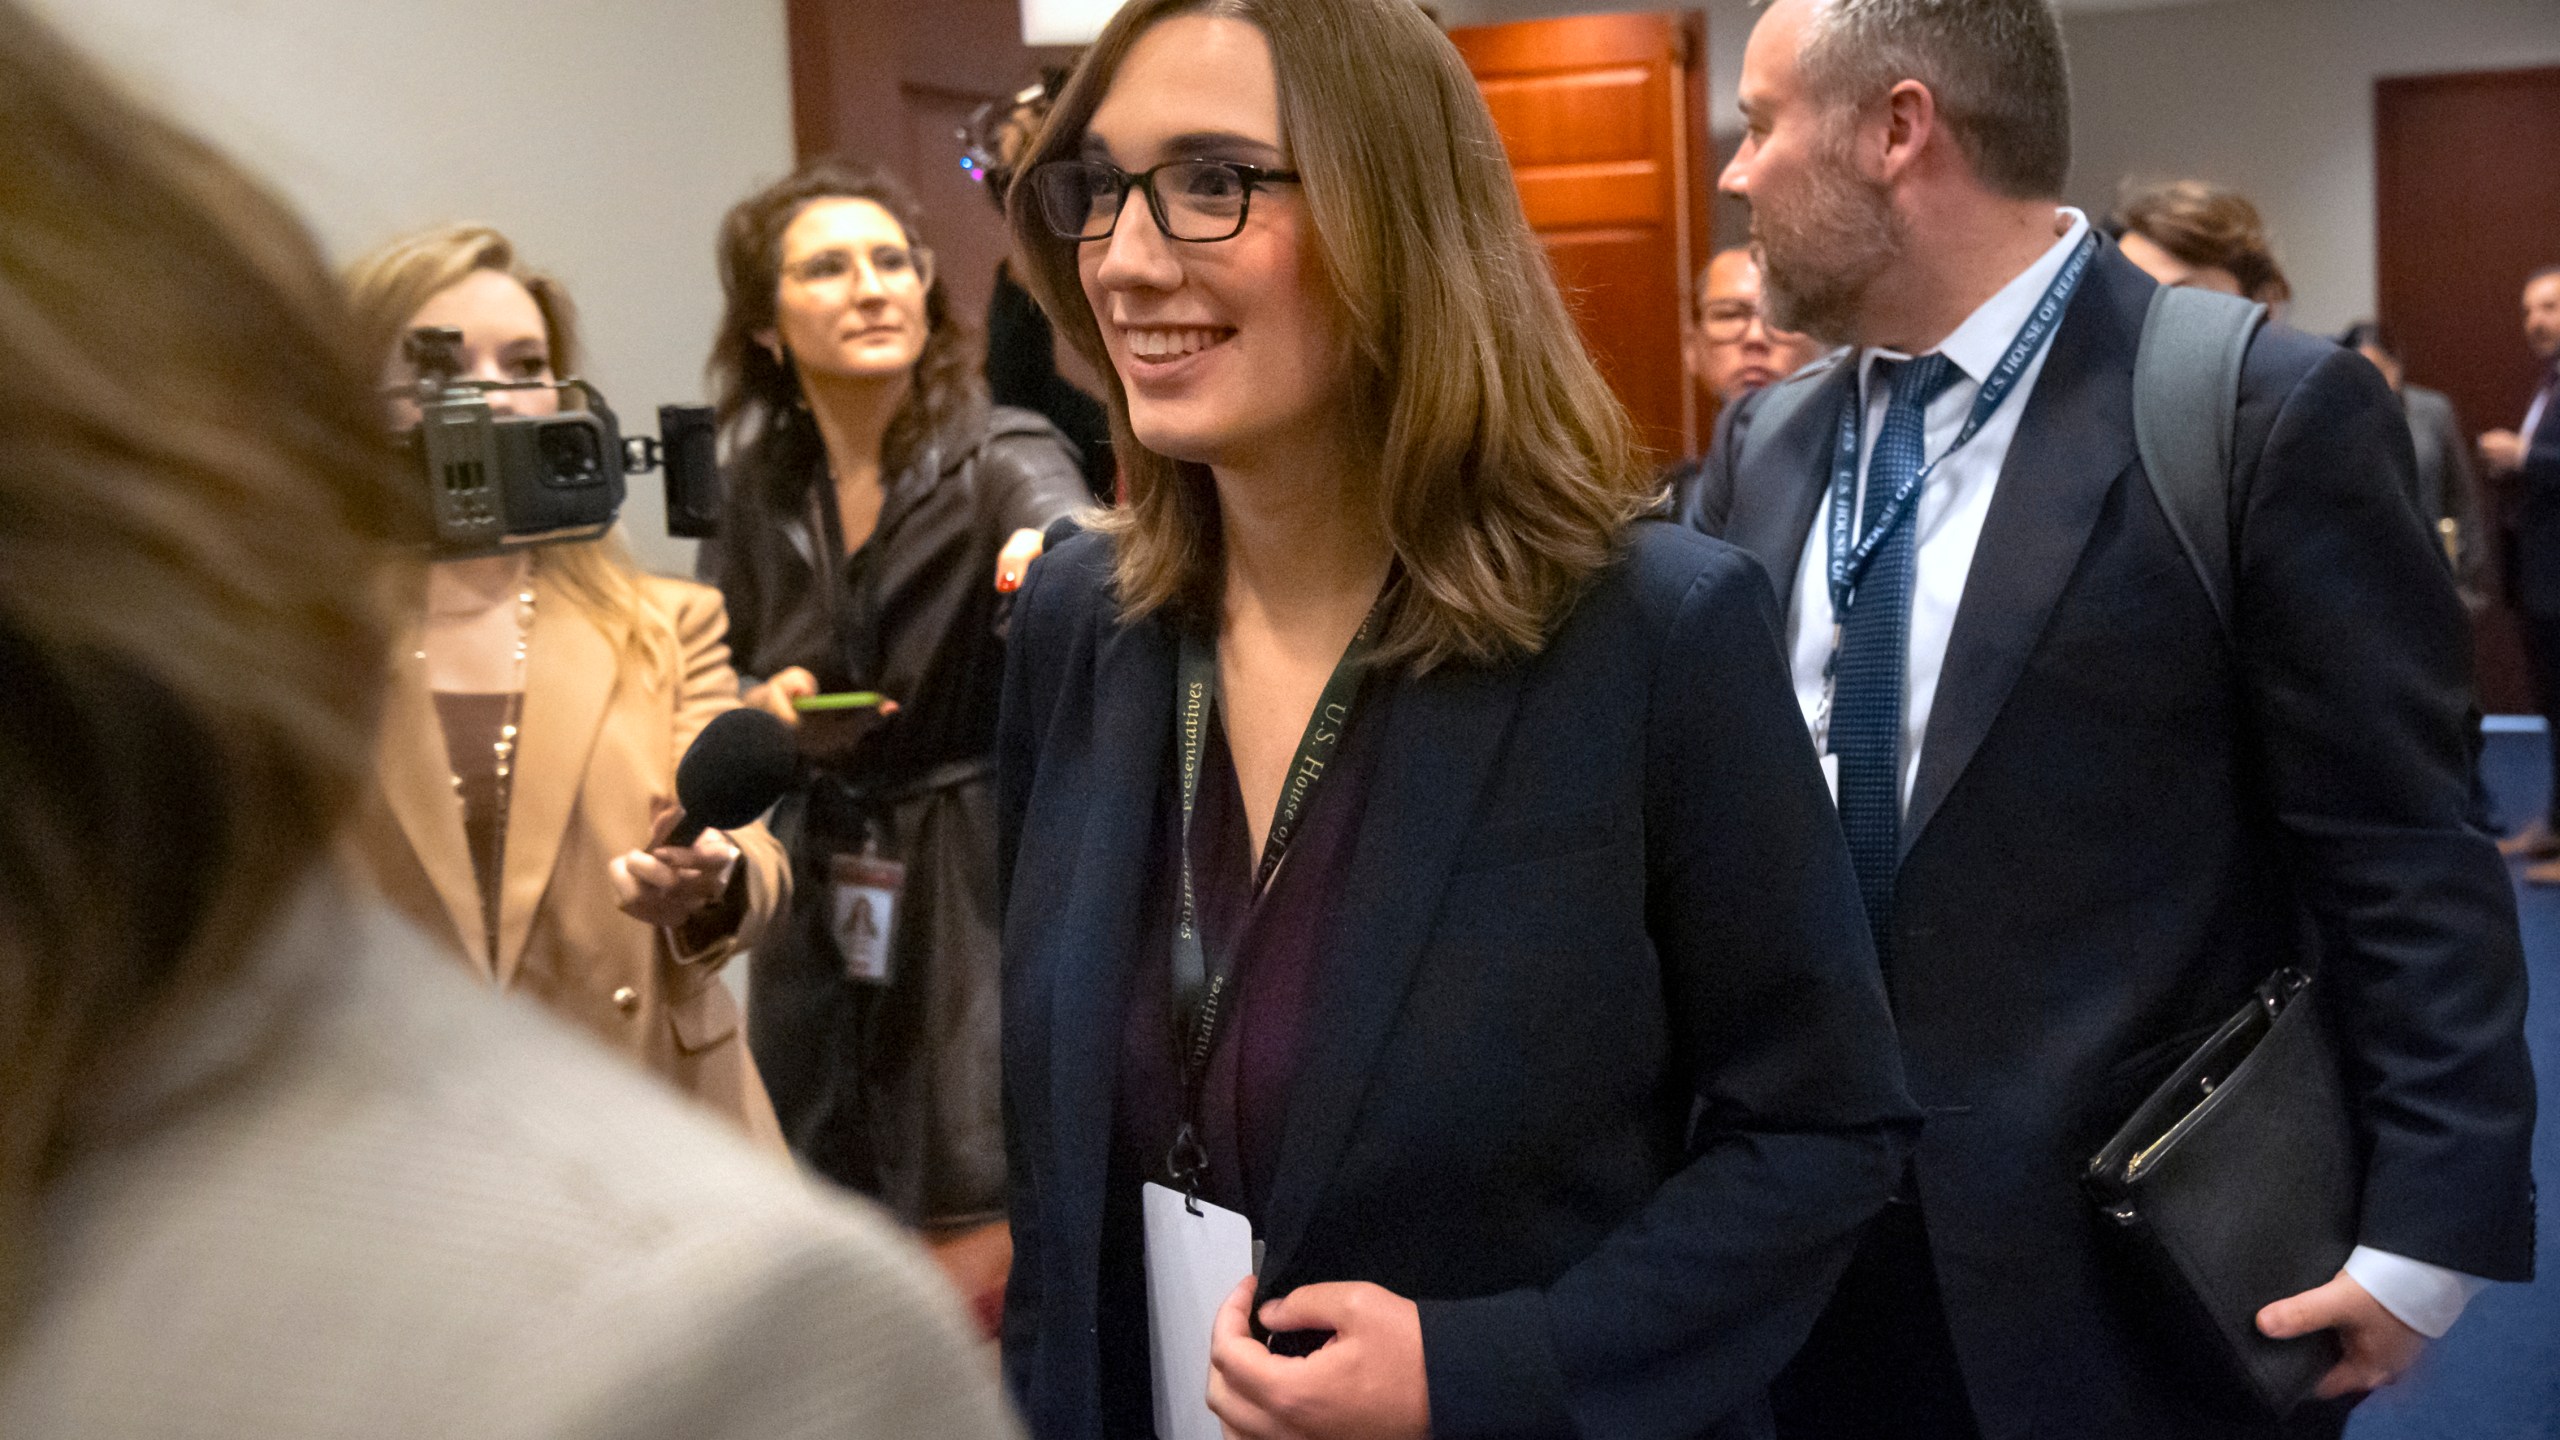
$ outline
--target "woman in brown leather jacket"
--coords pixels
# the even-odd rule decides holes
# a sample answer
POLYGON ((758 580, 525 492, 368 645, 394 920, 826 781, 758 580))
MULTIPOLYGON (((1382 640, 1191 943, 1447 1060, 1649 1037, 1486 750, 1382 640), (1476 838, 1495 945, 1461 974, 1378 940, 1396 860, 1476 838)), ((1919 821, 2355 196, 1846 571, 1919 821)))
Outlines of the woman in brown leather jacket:
POLYGON ((986 404, 976 348, 954 317, 902 186, 880 173, 820 161, 738 203, 722 226, 720 253, 726 308, 710 364, 730 461, 721 536, 703 551, 703 574, 724 590, 749 701, 793 720, 793 701, 820 692, 877 691, 896 709, 838 751, 776 815, 795 867, 798 903, 752 956, 750 1040, 794 1150, 820 1173, 883 1202, 922 1234, 991 1327, 1010 1257, 998 1088, 998 933, 991 759, 1009 598, 996 587, 1000 555, 1014 578, 1043 528, 1088 502, 1073 448, 1038 415, 986 404))

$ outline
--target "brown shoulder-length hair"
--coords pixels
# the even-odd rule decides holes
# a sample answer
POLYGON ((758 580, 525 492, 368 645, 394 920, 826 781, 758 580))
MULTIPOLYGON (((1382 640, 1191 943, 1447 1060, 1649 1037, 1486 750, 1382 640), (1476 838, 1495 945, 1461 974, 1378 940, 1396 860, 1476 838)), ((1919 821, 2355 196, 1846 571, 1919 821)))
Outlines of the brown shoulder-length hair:
MULTIPOLYGON (((520 263, 513 242, 492 226, 467 223, 433 228, 390 240, 352 262, 343 276, 362 341, 379 366, 388 364, 418 311, 440 293, 482 269, 505 274, 524 286, 542 316, 551 373, 563 379, 579 375, 583 364, 577 313, 565 287, 554 277, 520 263)), ((545 543, 534 552, 534 570, 541 580, 584 614, 643 675, 662 676, 675 664, 678 647, 670 618, 649 597, 619 525, 594 540, 545 543)))
POLYGON ((2138 233, 2189 266, 2224 269, 2234 277, 2246 298, 2270 306, 2290 300, 2292 289, 2278 262, 2265 222, 2256 206, 2240 192, 2199 180, 2186 179, 2164 182, 2126 182, 2109 225, 2112 234, 2138 233))
MULTIPOLYGON (((820 158, 736 203, 721 222, 716 251, 725 304, 706 369, 734 482, 763 486, 768 497, 787 504, 814 481, 824 448, 794 368, 757 337, 776 328, 783 237, 794 219, 812 202, 828 199, 863 199, 879 204, 898 222, 912 248, 927 249, 919 228, 920 210, 906 186, 885 171, 834 158, 820 158)), ((974 334, 955 314, 939 273, 926 293, 928 332, 907 397, 883 438, 882 466, 886 476, 903 470, 929 439, 983 411, 987 400, 974 334)))
MULTIPOLYGON (((1079 155, 1086 128, 1136 39, 1163 18, 1192 13, 1246 20, 1268 37, 1277 76, 1283 147, 1300 176, 1324 273, 1346 317, 1364 412, 1354 417, 1375 457, 1378 517, 1402 567, 1401 592, 1377 659, 1424 669, 1449 661, 1488 662, 1537 650, 1654 492, 1624 411, 1591 362, 1522 211, 1499 137, 1475 83, 1451 44, 1411 0, 1134 0, 1109 24, 1062 95, 1025 166, 1079 155)), ((1029 186, 1015 186, 1009 214, 1027 283, 1063 332, 1104 375, 1129 501, 1097 523, 1117 532, 1116 579, 1122 607, 1132 617, 1162 610, 1189 624, 1214 622, 1222 570, 1219 512, 1208 469, 1147 451, 1130 432, 1127 399, 1080 286, 1077 245, 1046 228, 1029 186)))
POLYGON ((370 764, 375 708, 401 595, 390 582, 396 545, 423 535, 422 495, 395 477, 375 390, 377 372, 312 241, 282 207, 206 147, 120 95, 91 65, 14 4, 0 0, 0 394, 0 877, 0 1324, 23 1270, 28 1207, 62 1156, 75 1095, 124 1066, 122 1046, 152 1044, 153 1018, 181 1011, 236 966, 301 877, 321 861, 370 764))

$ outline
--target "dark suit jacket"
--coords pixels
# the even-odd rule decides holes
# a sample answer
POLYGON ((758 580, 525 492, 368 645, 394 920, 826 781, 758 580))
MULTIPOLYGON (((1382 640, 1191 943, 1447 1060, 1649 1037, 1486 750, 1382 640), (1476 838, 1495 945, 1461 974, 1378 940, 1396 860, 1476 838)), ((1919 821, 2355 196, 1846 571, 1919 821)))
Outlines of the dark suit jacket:
MULTIPOLYGON (((1537 658, 1398 678, 1328 947, 1266 1219, 1265 1295, 1317 1281, 1367 1279, 1420 1301, 1434 1432, 1440 1436, 1696 1436, 1756 1398, 1800 1340, 1902 1163, 1909 1112, 1847 856, 1777 658, 1768 584, 1744 556, 1667 524, 1644 522, 1537 658)), ((1157 952, 1135 929, 1171 762, 1174 644, 1165 621, 1122 622, 1108 590, 1109 539, 1076 538, 1035 565, 1017 611, 998 757, 1006 887, 1004 1061, 1016 1258, 1008 1300, 1005 1366, 1036 1437, 1103 1435, 1098 1376, 1109 1162, 1117 1060, 1133 957, 1157 952)))
MULTIPOLYGON (((1999 481, 1955 624, 1903 833, 1889 986, 1914 1094, 1927 1111, 1916 1171, 1960 1362, 1987 1440, 2248 1434, 2189 1412, 2191 1382, 2152 1363, 2075 1181, 2087 1159, 2153 1082, 2281 963, 2313 960, 2346 1057, 2368 1159, 2361 1199, 2364 1243, 2487 1278, 2521 1279, 2531 1268, 2530 1138, 2535 1093, 2520 1030, 2526 993, 2511 890, 2492 847, 2466 826, 2464 614, 2406 501, 2409 432, 2378 373, 2349 352, 2279 327, 2259 336, 2244 372, 2236 452, 2235 652, 2139 469, 2131 419, 2131 371, 2152 283, 2111 250, 2094 265, 2059 329, 1999 481)), ((1855 391, 1853 365, 1798 381, 1823 387, 1782 429, 1755 435, 1744 475, 1719 456, 1695 505, 1788 588, 1816 513, 1841 404, 1855 391)))
POLYGON ((2479 479, 2471 459, 2472 439, 2466 434, 2449 397, 2437 391, 2405 384, 2400 393, 2415 451, 2416 504, 2431 533, 2439 520, 2452 519, 2457 523, 2457 550, 2450 559, 2459 585, 2477 590, 2485 575, 2479 479))
POLYGON ((2517 497, 2514 568, 2518 607, 2530 615, 2549 618, 2560 617, 2560 396, 2546 407, 2534 434, 2526 437, 2527 449, 2520 472, 2510 483, 2517 497))

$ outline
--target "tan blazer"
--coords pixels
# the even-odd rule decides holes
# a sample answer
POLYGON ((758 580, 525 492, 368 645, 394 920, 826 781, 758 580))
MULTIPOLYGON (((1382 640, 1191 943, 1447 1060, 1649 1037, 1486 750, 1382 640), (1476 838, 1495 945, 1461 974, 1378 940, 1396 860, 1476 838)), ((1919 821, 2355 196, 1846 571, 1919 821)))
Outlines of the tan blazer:
POLYGON ((0 1343, 0 1435, 16 1440, 790 1440, 1019 1440, 990 1371, 931 1264, 875 1207, 828 1193, 533 1007, 501 1002, 380 901, 317 876, 238 970, 115 1056, 76 1095, 38 1207, 21 1225, 11 1263, 33 1267, 0 1343))
POLYGON ((656 804, 673 801, 676 763, 709 719, 739 704, 720 594, 693 582, 643 576, 643 596, 668 616, 678 645, 671 675, 640 675, 571 601, 537 584, 518 748, 507 811, 496 955, 487 954, 482 907, 440 722, 414 644, 402 645, 385 698, 375 788, 349 835, 357 866, 420 929, 449 945, 497 987, 532 995, 554 1012, 632 1056, 777 1149, 783 1145, 773 1109, 747 1050, 737 1004, 717 973, 734 952, 752 944, 788 902, 789 868, 780 844, 759 824, 727 832, 742 852, 747 911, 735 937, 697 955, 678 957, 666 932, 621 913, 609 877, 609 861, 648 840, 656 804))

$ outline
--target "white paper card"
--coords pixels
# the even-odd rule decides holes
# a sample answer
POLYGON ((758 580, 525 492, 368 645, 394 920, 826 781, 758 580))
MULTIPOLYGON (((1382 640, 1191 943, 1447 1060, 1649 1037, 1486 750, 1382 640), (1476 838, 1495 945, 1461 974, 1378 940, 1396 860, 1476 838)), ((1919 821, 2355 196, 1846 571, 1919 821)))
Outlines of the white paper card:
POLYGON ((1199 1215, 1190 1214, 1181 1193, 1149 1182, 1142 1193, 1156 1440, 1221 1440, 1221 1426, 1206 1404, 1211 1339, 1216 1315, 1230 1293, 1254 1271, 1254 1239, 1245 1217, 1200 1200, 1199 1215))

